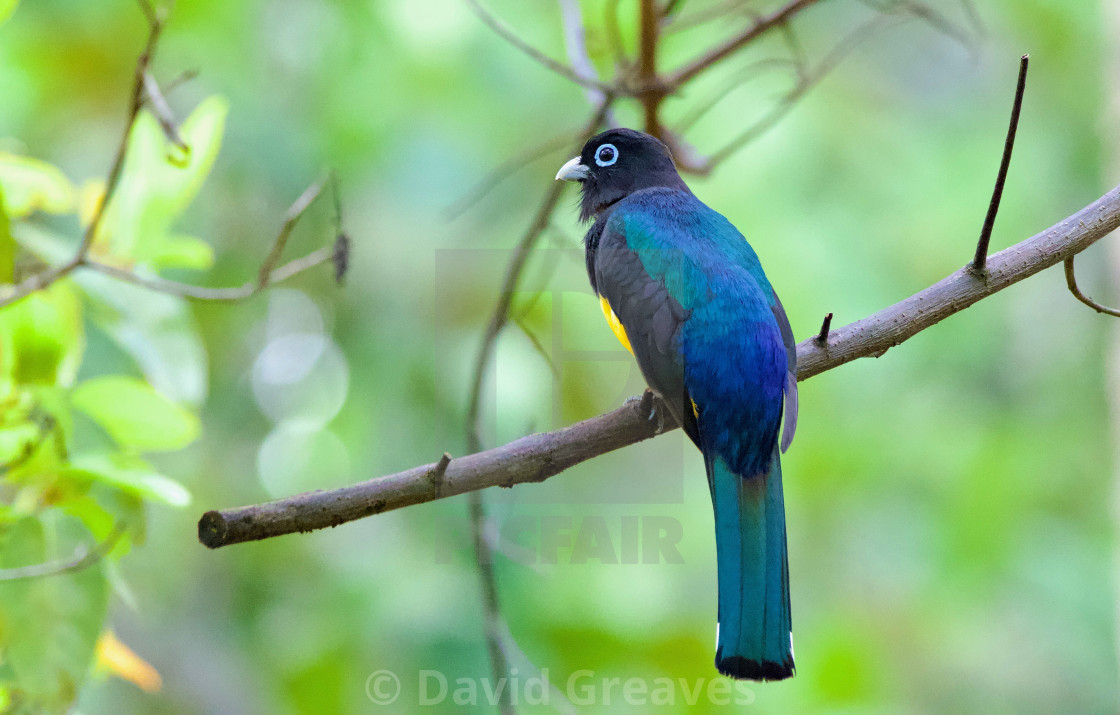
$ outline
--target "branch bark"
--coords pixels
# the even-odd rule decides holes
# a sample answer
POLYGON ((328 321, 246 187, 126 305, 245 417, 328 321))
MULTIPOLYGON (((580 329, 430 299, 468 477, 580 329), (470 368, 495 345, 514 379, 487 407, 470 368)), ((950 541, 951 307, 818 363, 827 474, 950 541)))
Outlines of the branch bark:
MULTIPOLYGON (((211 548, 327 527, 394 509, 491 487, 543 481, 581 462, 655 436, 657 428, 634 399, 615 411, 548 433, 530 435, 500 447, 449 461, 438 481, 431 478, 440 465, 430 464, 334 490, 317 491, 256 505, 205 513, 199 523, 199 541, 211 548)), ((879 356, 914 335, 986 297, 1079 253, 1120 226, 1120 187, 1116 187, 1090 205, 1036 235, 989 257, 987 276, 976 276, 966 265, 932 286, 864 319, 831 331, 823 344, 814 336, 798 344, 798 379, 802 381, 861 357, 879 356)))

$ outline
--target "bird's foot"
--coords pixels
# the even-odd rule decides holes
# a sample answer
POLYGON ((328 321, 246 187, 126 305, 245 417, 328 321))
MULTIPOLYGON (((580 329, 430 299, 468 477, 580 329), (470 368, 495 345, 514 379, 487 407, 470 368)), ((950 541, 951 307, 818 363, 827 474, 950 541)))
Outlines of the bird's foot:
POLYGON ((660 434, 665 431, 666 422, 665 417, 666 407, 660 398, 655 395, 648 387, 639 399, 638 412, 645 416, 647 420, 655 424, 655 434, 660 434))

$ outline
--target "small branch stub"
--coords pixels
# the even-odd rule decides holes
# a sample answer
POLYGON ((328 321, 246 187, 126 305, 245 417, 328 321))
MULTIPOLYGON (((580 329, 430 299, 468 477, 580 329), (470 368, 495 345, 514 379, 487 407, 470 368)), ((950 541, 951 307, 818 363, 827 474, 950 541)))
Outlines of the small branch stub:
POLYGON ((815 340, 822 346, 827 346, 827 343, 833 317, 833 313, 829 312, 824 319, 820 330, 815 340))

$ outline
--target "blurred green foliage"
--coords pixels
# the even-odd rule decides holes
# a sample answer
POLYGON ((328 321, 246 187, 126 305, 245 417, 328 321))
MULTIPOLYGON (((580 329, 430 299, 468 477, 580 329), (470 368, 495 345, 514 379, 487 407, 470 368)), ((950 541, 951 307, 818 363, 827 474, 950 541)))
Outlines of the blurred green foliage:
MULTIPOLYGON (((327 531, 207 552, 194 539, 200 512, 365 479, 464 451, 462 419, 471 364, 509 253, 571 146, 524 162, 453 221, 445 212, 493 167, 580 127, 590 112, 583 90, 533 64, 482 26, 459 0, 347 2, 198 0, 176 6, 152 72, 164 85, 185 69, 201 74, 168 94, 191 152, 184 156, 146 114, 136 125, 120 195, 96 244, 99 257, 204 285, 237 285, 254 276, 289 203, 326 164, 338 170, 354 260, 343 292, 324 268, 237 306, 193 304, 85 272, 0 312, 1 568, 62 561, 126 523, 126 533, 107 558, 78 573, 0 583, 0 703, 27 710, 76 706, 82 712, 371 712, 370 675, 392 670, 403 690, 390 711, 449 710, 458 677, 478 685, 489 675, 465 507, 459 498, 420 506, 327 531), (163 691, 149 694, 91 664, 97 639, 109 629, 163 676, 163 691), (441 705, 420 705, 427 670, 443 674, 449 690, 441 705)), ((877 359, 858 361, 804 383, 799 432, 785 465, 798 676, 785 684, 750 684, 736 708, 765 711, 1116 711, 1117 689, 1113 425, 1107 407, 1111 323, 1074 302, 1052 270, 980 303, 877 359)), ((802 338, 831 310, 843 325, 936 282, 970 258, 998 162, 1020 53, 1033 58, 1019 139, 992 245, 996 250, 1039 231, 1093 200, 1116 181, 1105 69, 1116 48, 1099 3, 1004 0, 977 5, 982 33, 959 3, 932 3, 976 38, 969 48, 926 23, 911 21, 868 39, 779 124, 692 188, 749 236, 802 338)), ((715 578, 711 514, 699 457, 674 434, 591 461, 545 483, 486 494, 501 545, 497 575, 522 685, 541 667, 556 687, 593 684, 592 711, 629 711, 622 682, 673 682, 673 710, 726 711, 707 693, 690 709, 688 692, 720 682, 712 666, 715 578), (642 527, 679 525, 678 558, 642 563, 642 527), (577 558, 576 545, 605 535, 616 558, 577 558)), ((133 3, 22 2, 0 30, 0 192, 0 272, 17 276, 72 255, 115 148, 146 23, 133 3)), ((641 379, 608 331, 585 284, 574 197, 556 215, 514 301, 520 323, 502 337, 484 401, 488 445, 604 412, 641 389, 641 379)), ((777 32, 666 103, 670 127, 714 93, 726 95, 686 137, 701 152, 714 151, 767 111, 795 79, 780 68, 727 92, 727 82, 755 61, 790 51, 777 32)), ((826 0, 795 23, 799 47, 816 59, 875 11, 856 0, 826 0)), ((493 0, 490 5, 544 52, 564 58, 558 4, 493 0)), ((687 61, 732 30, 719 21, 668 35, 661 49, 665 68, 687 61)), ((615 53, 604 18, 611 0, 583 0, 591 60, 608 73, 615 53)), ((292 253, 322 244, 332 211, 317 205, 292 237, 292 253)), ((1078 261, 1089 294, 1107 296, 1101 246, 1078 261)), ((617 2, 624 51, 634 51, 636 2, 617 2)), ((618 119, 636 125, 638 110, 623 103, 618 119)), ((683 12, 701 11, 717 0, 686 0, 683 12)))

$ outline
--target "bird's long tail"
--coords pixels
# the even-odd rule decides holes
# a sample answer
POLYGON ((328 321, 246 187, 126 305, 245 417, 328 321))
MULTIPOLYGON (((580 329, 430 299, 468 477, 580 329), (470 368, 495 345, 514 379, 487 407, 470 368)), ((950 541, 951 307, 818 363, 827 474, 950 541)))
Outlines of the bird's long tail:
POLYGON ((734 678, 758 680, 780 680, 793 676, 794 666, 791 637, 791 619, 784 505, 779 452, 775 447, 770 474, 743 477, 733 472, 722 458, 712 455, 706 461, 715 514, 718 575, 718 625, 716 665, 721 673, 734 678))

